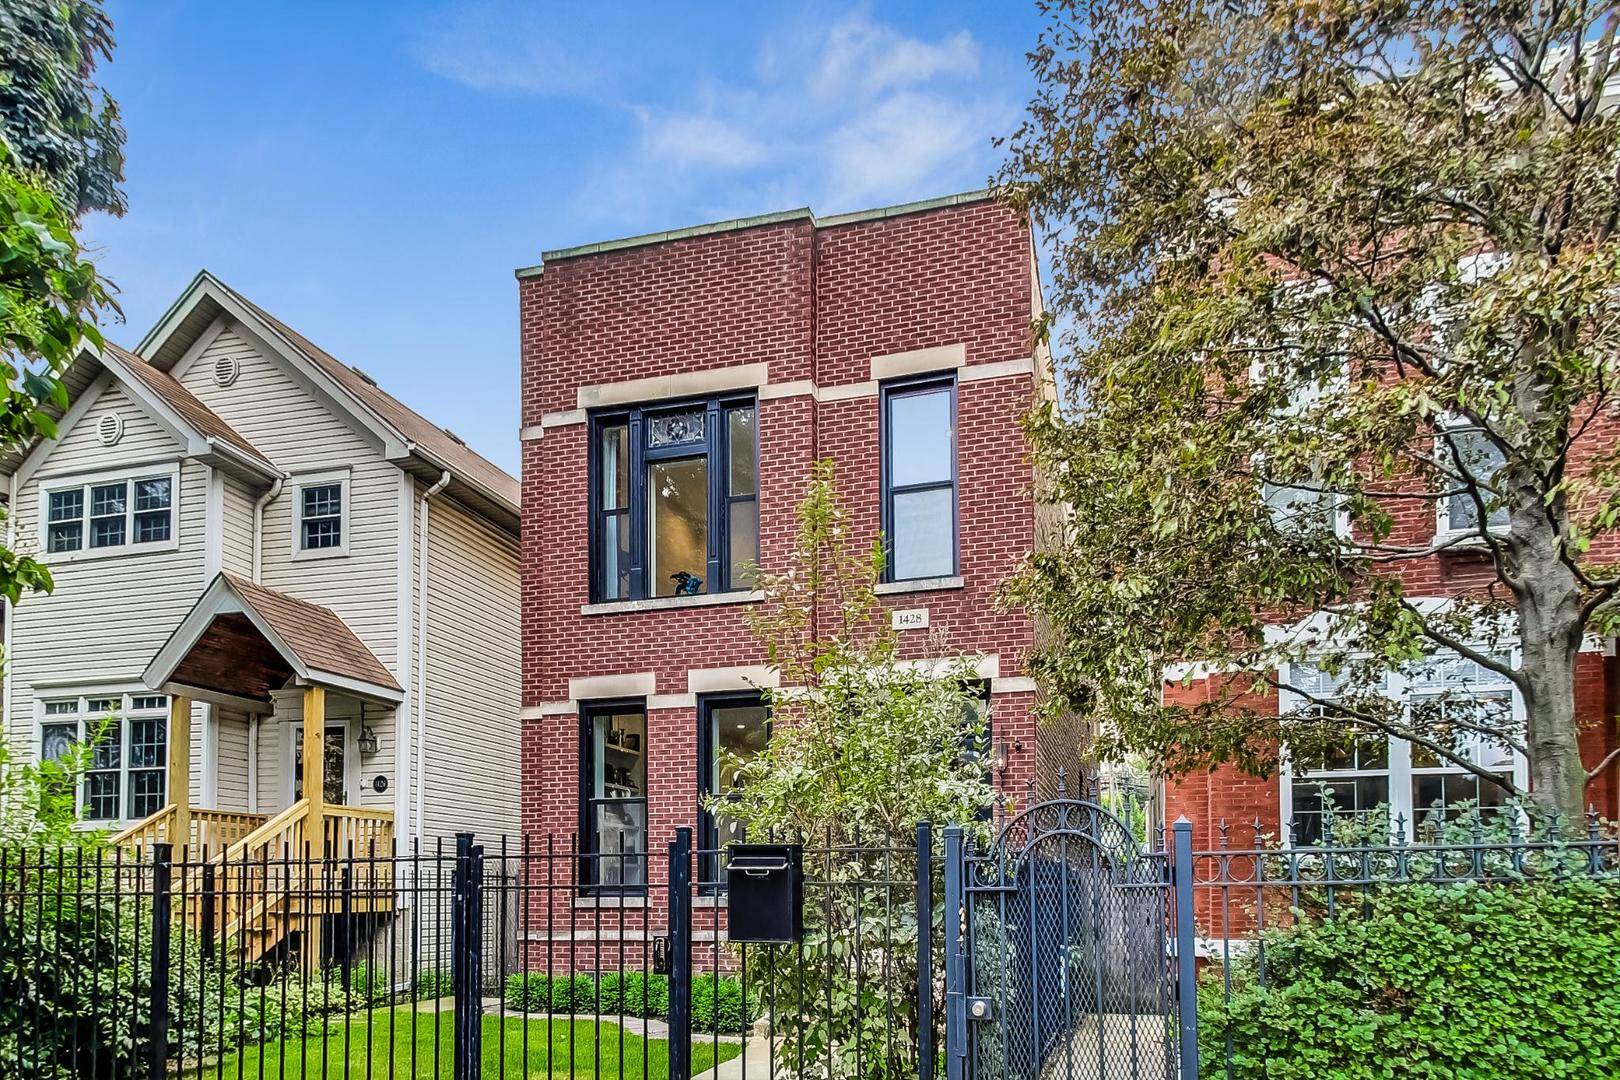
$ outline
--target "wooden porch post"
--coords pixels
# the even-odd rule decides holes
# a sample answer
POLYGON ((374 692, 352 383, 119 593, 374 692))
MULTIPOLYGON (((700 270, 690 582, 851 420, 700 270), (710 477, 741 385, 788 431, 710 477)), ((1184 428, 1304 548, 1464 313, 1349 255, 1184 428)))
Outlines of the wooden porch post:
POLYGON ((168 800, 174 807, 170 840, 180 854, 190 843, 191 802, 190 797, 190 782, 191 772, 190 751, 192 702, 190 698, 176 695, 171 697, 168 742, 167 782, 168 800))
MULTIPOLYGON (((310 863, 305 871, 313 875, 325 870, 324 791, 325 754, 324 749, 325 694, 323 686, 310 686, 305 689, 303 704, 303 758, 302 777, 303 797, 307 800, 308 808, 305 824, 305 835, 311 859, 323 861, 310 863)), ((321 963, 321 928, 325 905, 322 890, 324 882, 318 877, 309 882, 310 893, 323 897, 310 903, 305 930, 305 954, 310 970, 319 970, 321 963)))

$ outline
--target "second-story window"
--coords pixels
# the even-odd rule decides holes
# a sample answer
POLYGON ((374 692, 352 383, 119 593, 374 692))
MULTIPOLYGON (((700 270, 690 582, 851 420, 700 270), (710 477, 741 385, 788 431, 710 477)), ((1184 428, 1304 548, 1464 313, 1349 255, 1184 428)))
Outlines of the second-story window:
POLYGON ((672 406, 644 407, 594 416, 591 443, 592 537, 592 599, 602 601, 697 595, 749 587, 758 553, 758 509, 756 408, 753 399, 715 399, 672 406))
POLYGON ((345 554, 347 550, 347 532, 345 519, 346 479, 341 473, 302 477, 298 483, 295 500, 294 557, 310 558, 345 554))
POLYGON ((957 513, 955 419, 955 379, 948 377, 889 384, 882 391, 883 528, 887 555, 885 578, 896 581, 950 576, 957 572, 957 513))
POLYGON ((150 545, 169 545, 174 540, 174 474, 128 478, 97 478, 91 481, 46 486, 44 504, 47 551, 53 554, 81 552, 107 553, 150 545))

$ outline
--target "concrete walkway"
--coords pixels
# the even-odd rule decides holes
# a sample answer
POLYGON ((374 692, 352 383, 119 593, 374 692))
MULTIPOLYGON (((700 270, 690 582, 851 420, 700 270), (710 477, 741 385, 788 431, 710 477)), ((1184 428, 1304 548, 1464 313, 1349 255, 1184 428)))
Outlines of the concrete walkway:
MULTIPOLYGON (((760 1036, 753 1036, 744 1044, 742 1054, 721 1063, 709 1070, 695 1075, 692 1080, 742 1080, 745 1076, 759 1080, 770 1080, 770 1066, 771 1062, 769 1040, 760 1036)), ((720 1041, 737 1041, 723 1036, 720 1041)), ((694 1035, 694 1047, 701 1036, 694 1035)), ((713 1035, 700 1038, 712 1039, 713 1035)))

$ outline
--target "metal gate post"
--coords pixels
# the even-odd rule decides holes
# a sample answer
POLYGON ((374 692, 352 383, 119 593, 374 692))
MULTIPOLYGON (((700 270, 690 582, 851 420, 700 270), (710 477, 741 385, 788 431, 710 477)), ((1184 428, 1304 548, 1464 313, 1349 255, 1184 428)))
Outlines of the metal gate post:
POLYGON ((919 1080, 934 1080, 935 1064, 934 1056, 935 1044, 933 1026, 933 964, 931 924, 932 892, 932 834, 930 822, 920 822, 916 830, 916 893, 918 974, 917 989, 917 1006, 919 1053, 919 1080))
POLYGON ((1196 937, 1194 910, 1192 838, 1192 823, 1183 815, 1173 824, 1173 858, 1172 875, 1175 895, 1178 1023, 1181 1080, 1197 1080, 1199 1072, 1197 1029, 1196 937))
POLYGON ((167 1046, 169 1015, 172 871, 172 843, 155 843, 153 847, 151 964, 148 1061, 150 1080, 163 1080, 167 1075, 167 1046))
POLYGON ((478 1080, 481 1064, 482 997, 481 992, 481 929, 479 920, 482 849, 473 845, 473 833, 457 833, 453 882, 451 930, 452 936, 452 990, 454 1005, 452 1036, 452 1075, 455 1080, 478 1080))
POLYGON ((967 1048, 966 1001, 966 971, 963 952, 966 918, 963 879, 964 874, 963 837, 960 826, 950 825, 944 831, 945 884, 944 889, 945 1058, 946 1080, 966 1080, 967 1048))
POLYGON ((669 846, 668 887, 669 974, 668 979, 668 1080, 690 1080, 691 1056, 691 987, 692 931, 691 863, 693 834, 690 827, 679 827, 669 846))

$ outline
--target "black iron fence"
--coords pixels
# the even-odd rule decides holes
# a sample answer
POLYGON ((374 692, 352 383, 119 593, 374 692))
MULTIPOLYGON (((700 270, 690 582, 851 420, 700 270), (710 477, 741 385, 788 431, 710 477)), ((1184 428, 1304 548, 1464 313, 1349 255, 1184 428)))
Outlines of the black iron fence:
POLYGON ((1196 851, 1186 822, 1147 840, 1094 804, 1057 799, 996 830, 920 827, 912 843, 803 842, 794 934, 774 941, 737 942, 731 920, 760 921, 729 903, 730 851, 694 851, 689 829, 655 853, 583 853, 572 838, 523 838, 317 859, 295 852, 245 859, 159 847, 145 859, 121 851, 0 849, 0 1077, 187 1077, 208 1078, 591 1076, 594 1080, 778 1077, 1079 1080, 1243 1075, 1244 1000, 1297 967, 1297 946, 1277 937, 1293 927, 1376 919, 1402 890, 1517 887, 1537 882, 1617 879, 1620 847, 1594 818, 1577 830, 1474 820, 1422 838, 1405 829, 1281 846, 1257 829, 1219 830, 1209 850, 1196 851))

